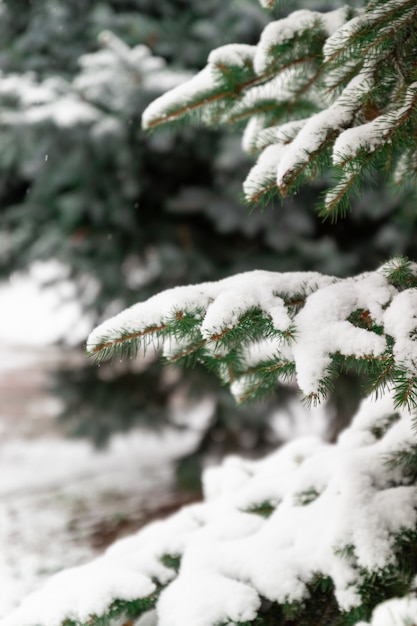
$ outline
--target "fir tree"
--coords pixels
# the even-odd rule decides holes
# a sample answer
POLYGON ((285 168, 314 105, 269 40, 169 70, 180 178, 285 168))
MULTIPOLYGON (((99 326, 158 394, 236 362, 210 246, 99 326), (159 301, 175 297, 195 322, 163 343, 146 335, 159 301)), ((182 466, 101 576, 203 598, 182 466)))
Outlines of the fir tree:
MULTIPOLYGON (((295 380, 307 403, 320 402, 338 382, 338 376, 345 367, 367 371, 371 396, 364 400, 353 421, 333 445, 312 438, 296 440, 260 462, 231 458, 204 474, 205 502, 185 507, 167 520, 153 523, 133 537, 117 542, 104 556, 87 565, 58 575, 3 622, 1 626, 80 625, 131 623, 164 626, 211 626, 222 624, 357 626, 411 626, 417 619, 417 524, 415 411, 417 402, 416 300, 417 264, 398 254, 375 269, 346 279, 311 271, 286 272, 250 271, 219 280, 167 290, 127 309, 97 327, 89 337, 88 350, 98 358, 133 356, 144 349, 161 348, 168 361, 190 365, 201 363, 227 383, 240 403, 273 391, 279 379, 295 380)), ((147 108, 142 120, 148 128, 196 115, 209 124, 248 121, 243 145, 261 154, 243 186, 248 201, 268 200, 271 194, 289 195, 325 170, 335 177, 318 208, 323 218, 338 219, 346 213, 352 192, 358 193, 373 168, 384 169, 396 185, 414 180, 417 92, 415 70, 417 5, 409 0, 371 0, 361 9, 345 7, 325 14, 304 9, 266 26, 257 45, 231 44, 212 51, 207 67, 194 78, 160 97, 147 108)))
MULTIPOLYGON (((405 189, 398 198, 392 190, 367 188, 355 202, 352 218, 341 226, 324 223, 309 207, 324 188, 323 178, 279 206, 279 199, 249 216, 239 199, 242 179, 251 161, 240 152, 238 135, 222 128, 204 130, 189 126, 147 135, 140 131, 140 115, 145 106, 167 86, 166 78, 180 81, 189 69, 200 70, 211 47, 229 39, 255 43, 267 18, 253 1, 189 3, 182 0, 151 3, 146 0, 70 2, 47 0, 35 2, 4 2, 0 7, 0 56, 3 75, 0 87, 1 136, 0 169, 0 274, 6 276, 40 259, 60 259, 77 287, 79 300, 97 322, 118 309, 172 286, 221 278, 256 267, 276 271, 314 270, 342 277, 378 266, 393 252, 416 257, 416 222, 413 199, 405 189), (163 71, 162 58, 174 64, 175 70, 163 71), (152 82, 149 76, 157 63, 161 64, 152 82), (143 55, 143 44, 154 54, 143 55)), ((129 361, 118 367, 64 368, 51 384, 65 404, 60 418, 67 433, 90 438, 102 447, 114 432, 142 424, 152 427, 172 422, 171 404, 174 393, 181 393, 191 403, 202 397, 214 398, 212 421, 193 458, 183 463, 197 481, 203 455, 238 450, 251 439, 260 453, 275 444, 269 418, 290 393, 288 388, 250 407, 236 405, 199 364, 185 376, 177 371, 174 385, 157 368, 142 377, 142 394, 129 361), (144 389, 153 402, 144 403, 144 389)), ((359 380, 350 370, 330 398, 333 420, 328 433, 332 437, 350 418, 357 405, 359 380)), ((288 8, 284 3, 274 9, 279 17, 288 8)), ((323 2, 308 2, 313 9, 323 8, 323 2)), ((299 0, 290 6, 303 6, 299 0)))
MULTIPOLYGON (((306 190, 273 214, 273 208, 247 216, 239 198, 242 179, 251 162, 240 150, 238 133, 218 128, 207 130, 183 127, 151 135, 140 132, 140 115, 145 106, 167 86, 166 79, 182 80, 191 67, 195 72, 204 65, 210 47, 232 38, 255 43, 267 18, 252 0, 226 3, 216 0, 209 3, 131 1, 128 5, 120 2, 41 0, 37 2, 4 2, 0 7, 0 56, 3 75, 0 87, 1 136, 0 171, 0 276, 29 267, 32 262, 53 257, 61 261, 76 285, 79 300, 97 322, 115 310, 174 285, 219 278, 255 267, 278 271, 314 269, 343 276, 380 264, 395 244, 397 250, 412 254, 413 213, 403 197, 366 200, 355 211, 361 230, 351 221, 355 250, 345 247, 345 232, 330 228, 306 208, 323 186, 306 190), (397 218, 393 226, 388 225, 387 210, 396 208, 397 218), (173 64, 174 69, 163 68, 163 59, 173 64), (153 54, 144 55, 144 44, 153 54)), ((191 403, 202 398, 214 398, 211 422, 193 456, 179 463, 181 482, 197 484, 205 455, 220 455, 249 445, 260 454, 277 442, 271 429, 270 417, 289 395, 288 387, 257 405, 239 406, 200 365, 184 376, 177 370, 174 382, 154 367, 137 382, 131 361, 117 367, 67 367, 55 375, 51 386, 65 406, 59 418, 66 432, 91 439, 103 447, 114 432, 143 424, 151 428, 172 422, 172 397, 181 393, 191 403)), ((339 406, 329 430, 336 433, 356 409, 358 380, 350 374, 345 376, 348 394, 339 386, 331 402, 339 406), (354 398, 350 408, 345 397, 354 398)))

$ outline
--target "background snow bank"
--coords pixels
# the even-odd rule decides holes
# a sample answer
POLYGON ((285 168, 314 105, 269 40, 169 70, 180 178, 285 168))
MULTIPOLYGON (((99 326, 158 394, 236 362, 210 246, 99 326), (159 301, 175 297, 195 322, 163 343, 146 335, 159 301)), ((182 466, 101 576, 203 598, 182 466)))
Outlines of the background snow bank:
POLYGON ((12 345, 39 346, 50 344, 63 339, 68 343, 74 345, 84 340, 92 325, 91 321, 82 313, 76 298, 75 287, 71 282, 65 279, 66 271, 64 267, 55 261, 33 263, 28 273, 17 273, 11 276, 8 283, 0 283, 0 302, 1 310, 0 343, 12 345), (59 280, 58 284, 43 286, 46 282, 59 280))

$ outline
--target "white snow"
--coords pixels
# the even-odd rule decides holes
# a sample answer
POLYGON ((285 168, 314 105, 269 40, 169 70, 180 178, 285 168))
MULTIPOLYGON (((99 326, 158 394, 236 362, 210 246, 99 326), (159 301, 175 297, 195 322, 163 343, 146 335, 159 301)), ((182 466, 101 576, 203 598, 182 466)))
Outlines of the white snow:
POLYGON ((276 175, 277 167, 285 151, 285 145, 277 143, 268 146, 263 150, 255 164, 250 171, 243 184, 243 188, 246 199, 253 201, 262 193, 276 186, 276 175))
POLYGON ((282 331, 286 330, 291 321, 283 305, 283 300, 275 294, 283 292, 289 295, 298 293, 305 290, 309 292, 314 291, 318 286, 331 283, 335 279, 313 272, 278 273, 257 270, 232 276, 219 281, 179 287, 164 291, 143 302, 134 305, 97 327, 90 335, 87 342, 87 349, 93 351, 98 344, 117 338, 121 330, 125 332, 139 333, 151 328, 164 325, 179 311, 192 313, 198 310, 203 310, 202 332, 204 337, 208 338, 236 325, 243 314, 257 305, 270 317, 275 328, 282 331))
MULTIPOLYGON (((417 521, 417 493, 397 469, 390 469, 386 463, 387 456, 404 447, 412 436, 411 415, 405 410, 395 410, 388 394, 374 402, 369 399, 363 402, 355 419, 336 444, 325 444, 313 437, 296 440, 259 462, 230 457, 221 467, 207 470, 204 477, 206 501, 186 507, 165 520, 153 523, 134 535, 115 543, 101 559, 56 576, 43 588, 26 599, 20 608, 0 622, 1 626, 57 626, 65 617, 87 620, 90 613, 104 610, 116 596, 123 598, 146 597, 152 590, 151 579, 165 585, 156 608, 160 626, 212 626, 218 622, 254 620, 260 607, 260 597, 279 602, 301 600, 307 596, 307 585, 316 575, 331 576, 340 608, 347 610, 361 603, 359 567, 376 572, 393 562, 393 547, 396 535, 404 530, 414 528, 417 521), (165 554, 183 555, 178 576, 159 560, 165 554), (275 509, 267 520, 253 511, 268 501, 275 509), (388 429, 379 439, 371 428, 377 422, 386 424, 388 429), (353 546, 352 555, 348 557, 342 553, 347 546, 353 546), (390 423, 388 417, 397 412, 399 420, 390 423)), ((384 617, 389 614, 387 605, 375 611, 373 626, 385 626, 384 617)), ((406 610, 403 599, 399 611, 406 610)))
POLYGON ((315 151, 319 150, 333 133, 339 133, 351 123, 359 106, 361 96, 370 89, 370 70, 366 68, 353 78, 335 102, 328 108, 310 117, 296 137, 287 147, 277 167, 277 183, 278 187, 283 185, 287 176, 301 163, 305 163, 315 151))
POLYGON ((386 311, 384 315, 384 323, 386 332, 394 338, 395 342, 393 350, 396 362, 405 368, 410 372, 410 376, 417 374, 417 290, 406 290, 395 297, 386 311))
MULTIPOLYGON (((146 518, 146 512, 172 501, 173 459, 193 449, 199 436, 197 430, 188 430, 187 433, 170 431, 160 434, 139 431, 113 437, 107 451, 95 452, 89 442, 63 440, 56 436, 43 436, 35 440, 14 439, 2 443, 0 449, 0 576, 1 583, 0 617, 4 617, 28 594, 59 569, 87 561, 99 552, 90 544, 89 537, 99 520, 114 520, 122 500, 124 507, 122 514, 139 519, 141 510, 146 518)), ((112 581, 112 571, 102 568, 109 594, 117 581, 112 581)), ((72 588, 67 590, 68 608, 75 601, 77 573, 72 588)), ((97 576, 95 564, 89 571, 98 583, 104 579, 97 576)), ((103 587, 98 585, 95 602, 99 602, 103 594, 103 587)), ((135 575, 137 582, 144 577, 135 575)))
MULTIPOLYGON (((151 127, 155 124, 170 119, 175 111, 175 117, 181 111, 185 113, 190 112, 196 102, 207 103, 216 98, 217 89, 221 93, 222 76, 223 70, 227 72, 229 67, 234 67, 242 68, 251 66, 256 48, 245 44, 231 44, 217 48, 210 53, 206 67, 190 79, 167 92, 149 104, 142 116, 142 126, 146 129, 151 127)), ((202 115, 205 120, 204 115, 209 116, 207 111, 202 115)))
POLYGON ((191 76, 188 72, 169 69, 162 58, 154 56, 146 46, 138 46, 131 48, 112 33, 105 31, 98 39, 107 48, 80 57, 80 71, 71 83, 60 77, 52 77, 40 82, 34 73, 3 75, 0 71, 0 97, 2 101, 2 124, 21 127, 48 122, 64 128, 83 124, 91 126, 109 118, 108 113, 103 112, 102 101, 110 102, 109 108, 113 111, 127 110, 134 102, 137 109, 137 96, 144 91, 158 93, 176 87, 191 76), (16 103, 12 108, 8 103, 9 98, 16 103))
MULTIPOLYGON (((200 436, 199 426, 211 408, 199 406, 198 422, 186 431, 157 433, 139 432, 113 437, 107 451, 95 452, 90 442, 62 440, 58 435, 54 419, 60 408, 59 402, 36 389, 46 383, 46 370, 62 364, 64 357, 57 348, 45 350, 45 346, 60 340, 76 345, 85 338, 91 327, 91 320, 84 315, 76 299, 75 288, 68 279, 66 268, 54 261, 33 263, 28 273, 16 274, 0 286, 1 321, 0 332, 0 375, 2 379, 0 420, 0 617, 4 617, 29 593, 59 569, 87 561, 99 552, 90 539, 101 521, 110 528, 117 519, 118 512, 138 523, 152 511, 173 502, 176 497, 172 490, 173 459, 192 450, 200 436), (23 383, 18 382, 19 372, 23 368, 23 383), (24 415, 18 412, 18 406, 26 410, 24 415)), ((113 584, 109 575, 108 588, 113 584)))
MULTIPOLYGON (((417 611, 417 597, 407 596, 402 598, 394 598, 384 602, 377 606, 373 612, 371 621, 369 622, 370 626, 412 626, 415 622, 417 611)), ((360 622, 355 626, 368 626, 368 623, 360 622)))
POLYGON ((54 260, 48 262, 35 262, 27 273, 17 273, 12 275, 8 283, 0 283, 1 322, 0 327, 0 340, 3 344, 40 346, 62 340, 70 344, 76 344, 83 340, 93 325, 88 315, 83 313, 77 300, 75 286, 67 279, 65 268, 54 260), (58 283, 45 286, 48 281, 58 283))
POLYGON ((216 85, 218 78, 212 66, 208 65, 191 79, 167 92, 149 104, 142 115, 142 127, 146 129, 150 128, 159 121, 169 120, 172 115, 172 111, 176 111, 181 108, 186 109, 193 103, 197 94, 209 93, 216 85))
POLYGON ((322 22, 325 29, 326 34, 330 37, 340 28, 345 24, 349 12, 353 10, 352 8, 347 5, 339 8, 332 11, 327 11, 322 14, 322 22))
POLYGON ((76 124, 91 123, 97 120, 101 115, 99 111, 89 103, 84 101, 75 93, 71 92, 71 85, 63 79, 54 77, 47 79, 41 83, 37 82, 35 74, 27 73, 22 75, 1 75, 0 97, 11 97, 17 101, 17 107, 9 110, 6 105, 2 111, 2 123, 10 125, 27 125, 51 121, 59 126, 66 127, 76 124))
POLYGON ((268 145, 275 144, 286 144, 293 140, 298 133, 305 124, 307 120, 303 119, 301 120, 296 120, 277 126, 264 128, 258 133, 256 141, 256 146, 258 150, 265 149, 268 145))
POLYGON ((362 9, 358 14, 346 23, 340 26, 326 42, 323 49, 325 60, 329 60, 331 56, 344 48, 348 46, 355 34, 363 28, 371 25, 375 22, 381 20, 386 12, 390 15, 394 7, 399 7, 402 5, 410 5, 408 10, 406 9, 400 17, 396 17, 395 24, 391 19, 385 28, 392 30, 393 28, 398 29, 403 21, 409 20, 411 14, 415 11, 415 7, 413 3, 410 4, 409 0, 390 0, 389 2, 383 3, 379 3, 371 10, 366 11, 362 9))
POLYGON ((395 292, 383 276, 375 272, 348 279, 321 289, 309 297, 303 309, 299 312, 294 321, 298 332, 298 339, 293 348, 298 383, 305 394, 316 392, 320 381, 330 364, 332 354, 337 353, 347 356, 381 355, 386 347, 386 341, 384 337, 360 328, 356 327, 347 320, 350 314, 359 309, 368 310, 377 323, 382 321, 383 306, 389 302, 395 292))
POLYGON ((8 97, 17 98, 19 103, 26 107, 37 105, 46 104, 52 102, 56 96, 57 91, 65 91, 67 87, 67 83, 62 79, 56 77, 45 80, 42 84, 37 83, 35 74, 29 72, 24 74, 0 74, 1 78, 0 85, 0 97, 8 97))
POLYGON ((347 129, 338 136, 333 147, 333 154, 332 159, 334 164, 341 164, 347 159, 353 159, 362 148, 369 153, 374 151, 383 145, 387 141, 387 137, 395 131, 406 117, 411 108, 415 106, 415 101, 417 93, 417 83, 413 83, 408 88, 405 96, 403 106, 398 107, 394 110, 379 116, 370 122, 354 127, 347 129))
POLYGON ((240 67, 244 67, 248 62, 252 64, 254 57, 256 47, 251 45, 243 44, 228 44, 213 50, 209 55, 208 59, 208 63, 214 65, 223 65, 227 67, 233 66, 240 67))
POLYGON ((30 108, 21 113, 12 114, 7 112, 4 119, 5 123, 24 124, 30 125, 50 120, 58 126, 64 127, 68 127, 80 124, 90 124, 102 117, 99 111, 88 103, 84 102, 74 94, 69 94, 50 103, 30 108))
MULTIPOLYGON (((127 333, 143 336, 144 343, 153 341, 152 337, 160 330, 166 331, 165 354, 172 356, 188 345, 188 341, 169 338, 169 326, 173 318, 182 312, 197 313, 201 318, 200 327, 201 337, 194 342, 205 340, 206 351, 224 355, 231 349, 221 340, 225 332, 237 326, 246 312, 257 309, 271 320, 273 328, 283 333, 293 328, 291 342, 284 342, 280 336, 244 340, 244 346, 240 359, 245 369, 252 368, 263 361, 294 363, 298 385, 305 395, 320 394, 321 385, 335 354, 356 358, 372 358, 381 356, 387 348, 386 335, 354 324, 348 318, 356 312, 365 312, 365 318, 382 327, 395 341, 393 352, 397 365, 416 369, 415 337, 409 335, 416 329, 415 316, 407 314, 417 302, 414 290, 406 290, 400 294, 386 279, 386 265, 378 270, 343 280, 314 273, 277 273, 261 271, 246 272, 216 282, 176 288, 161 293, 120 313, 95 329, 88 338, 88 349, 93 352, 109 342, 116 341, 127 333), (303 293, 304 304, 296 314, 285 304, 284 297, 289 300, 303 293)), ((232 392, 241 398, 253 382, 245 374, 233 381, 232 392)), ((264 153, 274 152, 278 145, 272 145, 264 153)))
POLYGON ((264 126, 262 116, 258 115, 253 115, 247 124, 243 133, 241 143, 243 150, 249 154, 255 150, 257 138, 259 134, 262 130, 264 126))
POLYGON ((93 122, 100 117, 100 112, 93 106, 87 102, 82 101, 76 93, 71 93, 70 84, 61 78, 49 78, 42 83, 38 83, 34 74, 28 73, 21 75, 12 75, 1 76, 0 96, 11 97, 16 100, 20 108, 7 110, 7 105, 2 112, 2 123, 12 125, 26 125, 39 123, 49 120, 59 126, 66 127, 76 124, 89 123, 93 122))
POLYGON ((337 29, 345 23, 347 15, 347 7, 343 7, 327 13, 322 13, 305 9, 295 11, 285 18, 269 23, 264 29, 257 47, 254 65, 256 71, 259 75, 266 71, 271 62, 271 58, 274 47, 279 46, 305 33, 314 29, 319 29, 323 31, 329 36, 337 29))

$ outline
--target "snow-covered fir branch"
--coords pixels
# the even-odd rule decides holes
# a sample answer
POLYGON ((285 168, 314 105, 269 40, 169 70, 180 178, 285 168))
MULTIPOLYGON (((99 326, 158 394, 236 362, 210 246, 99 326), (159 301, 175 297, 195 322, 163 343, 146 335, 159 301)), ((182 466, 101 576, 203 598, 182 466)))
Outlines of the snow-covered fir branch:
MULTIPOLYGON (((414 0, 388 0, 384 2, 368 2, 363 10, 344 7, 325 13, 303 9, 271 23, 264 29, 257 46, 226 45, 210 53, 206 68, 189 81, 166 93, 149 106, 143 116, 143 126, 148 128, 196 115, 206 124, 247 122, 243 145, 249 152, 260 151, 260 157, 243 185, 247 201, 258 202, 274 191, 282 196, 296 192, 300 185, 316 177, 323 169, 330 168, 337 182, 325 197, 320 214, 335 219, 349 209, 349 198, 366 173, 376 168, 394 169, 406 149, 409 157, 400 161, 409 176, 415 176, 416 164, 414 147, 417 128, 414 60, 417 53, 415 26, 417 8, 414 0)), ((398 184, 403 178, 394 176, 398 184)))
POLYGON ((87 346, 89 352, 99 357, 137 353, 138 349, 156 342, 170 362, 201 361, 228 383, 239 401, 258 397, 261 393, 273 390, 279 380, 294 375, 303 394, 311 401, 319 400, 326 395, 339 371, 344 367, 355 366, 368 372, 375 390, 393 381, 397 404, 413 405, 417 391, 417 349, 415 343, 417 320, 413 312, 417 301, 417 267, 407 260, 398 256, 376 270, 353 278, 341 279, 312 272, 286 273, 282 274, 262 271, 248 272, 215 282, 171 289, 133 306, 102 324, 91 333, 87 346))

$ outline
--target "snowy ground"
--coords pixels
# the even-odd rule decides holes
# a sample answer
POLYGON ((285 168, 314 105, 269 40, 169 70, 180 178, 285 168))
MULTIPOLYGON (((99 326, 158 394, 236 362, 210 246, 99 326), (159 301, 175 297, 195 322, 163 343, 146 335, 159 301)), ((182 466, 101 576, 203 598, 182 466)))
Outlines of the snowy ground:
POLYGON ((194 435, 185 436, 167 432, 164 437, 138 432, 114 438, 108 450, 102 453, 94 452, 87 442, 65 440, 56 427, 54 418, 59 408, 58 402, 47 393, 48 372, 59 365, 66 356, 57 348, 46 345, 64 332, 73 336, 88 332, 88 321, 79 322, 79 311, 73 301, 59 308, 57 294, 52 290, 40 291, 35 274, 29 278, 15 277, 11 284, 0 286, 1 325, 0 334, 0 618, 4 615, 26 595, 52 573, 60 569, 86 561, 101 551, 116 538, 133 531, 154 516, 167 514, 186 500, 186 495, 175 492, 172 476, 173 458, 193 446, 194 435))

